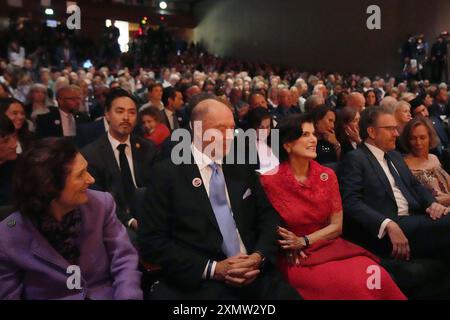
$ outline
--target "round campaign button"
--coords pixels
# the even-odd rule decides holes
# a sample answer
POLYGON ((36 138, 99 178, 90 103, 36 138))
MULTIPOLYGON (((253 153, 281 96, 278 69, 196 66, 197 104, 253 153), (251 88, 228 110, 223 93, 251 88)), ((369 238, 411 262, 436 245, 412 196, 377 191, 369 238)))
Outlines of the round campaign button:
POLYGON ((200 178, 196 178, 194 179, 193 179, 192 183, 194 187, 198 188, 199 187, 202 185, 202 180, 200 178))

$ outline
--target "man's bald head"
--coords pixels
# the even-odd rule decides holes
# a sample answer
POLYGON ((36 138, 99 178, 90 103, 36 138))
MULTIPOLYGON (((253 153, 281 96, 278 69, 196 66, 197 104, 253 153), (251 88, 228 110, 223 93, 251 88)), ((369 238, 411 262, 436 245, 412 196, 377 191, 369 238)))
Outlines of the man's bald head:
POLYGON ((359 112, 362 112, 365 106, 365 100, 364 95, 358 92, 352 92, 347 98, 347 106, 355 109, 359 112))
POLYGON ((215 96, 213 95, 205 95, 204 99, 199 100, 192 109, 191 118, 191 126, 193 130, 194 138, 194 143, 197 148, 201 148, 210 158, 220 158, 227 154, 231 145, 231 142, 234 136, 234 132, 235 124, 233 114, 229 107, 215 96), (205 150, 211 151, 213 153, 206 152, 205 150))

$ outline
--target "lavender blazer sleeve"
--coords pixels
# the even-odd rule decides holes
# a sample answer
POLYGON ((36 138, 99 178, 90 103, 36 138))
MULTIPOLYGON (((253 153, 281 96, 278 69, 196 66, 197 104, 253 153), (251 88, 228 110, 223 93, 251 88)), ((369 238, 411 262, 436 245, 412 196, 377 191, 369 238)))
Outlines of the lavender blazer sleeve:
POLYGON ((0 223, 0 299, 30 299, 34 300, 61 299, 99 299, 103 300, 120 299, 142 299, 143 294, 140 288, 141 274, 138 270, 138 254, 129 239, 125 228, 116 217, 114 200, 110 194, 96 191, 88 190, 89 202, 79 207, 82 217, 82 231, 80 237, 80 252, 79 267, 81 271, 81 288, 70 289, 67 284, 69 263, 51 247, 47 241, 34 226, 28 218, 23 216, 18 212, 14 213, 0 223))

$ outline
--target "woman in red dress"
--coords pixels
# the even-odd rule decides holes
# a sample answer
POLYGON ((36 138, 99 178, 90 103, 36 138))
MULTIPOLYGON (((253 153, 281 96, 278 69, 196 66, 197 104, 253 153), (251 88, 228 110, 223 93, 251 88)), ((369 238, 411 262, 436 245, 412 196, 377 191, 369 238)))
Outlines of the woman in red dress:
POLYGON ((153 107, 149 107, 144 109, 139 113, 141 125, 144 132, 144 138, 145 138, 153 142, 158 150, 159 150, 164 141, 170 136, 170 131, 161 121, 161 114, 159 110, 153 107))
POLYGON ((341 238, 343 213, 337 178, 333 171, 315 162, 317 141, 312 121, 306 116, 294 116, 281 123, 278 127, 280 135, 280 157, 282 162, 279 168, 261 177, 261 182, 269 199, 284 221, 287 229, 279 227, 278 232, 281 237, 280 244, 285 253, 279 257, 279 266, 288 281, 305 299, 326 300, 346 299, 350 300, 389 299, 402 300, 407 299, 388 274, 378 263, 378 258, 366 250, 341 238))

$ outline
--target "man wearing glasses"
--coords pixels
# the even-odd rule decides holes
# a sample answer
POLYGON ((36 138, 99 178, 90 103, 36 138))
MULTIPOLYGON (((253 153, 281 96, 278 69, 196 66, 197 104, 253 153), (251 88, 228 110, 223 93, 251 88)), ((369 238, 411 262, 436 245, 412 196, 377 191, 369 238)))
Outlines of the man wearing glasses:
POLYGON ((395 118, 390 112, 380 107, 367 108, 361 115, 360 126, 361 137, 364 142, 358 149, 349 153, 343 160, 339 175, 344 211, 345 230, 352 239, 375 253, 385 256, 391 254, 396 260, 407 260, 419 258, 429 258, 448 259, 450 255, 450 219, 447 208, 439 204, 429 191, 417 181, 406 165, 400 153, 395 151, 395 142, 399 135, 395 118))
POLYGON ((81 103, 81 91, 79 87, 74 85, 62 86, 57 92, 56 97, 59 107, 49 107, 50 112, 37 116, 36 121, 36 132, 39 138, 52 137, 72 137, 76 136, 76 129, 78 124, 89 122, 90 118, 87 114, 79 112, 79 110, 81 103))

